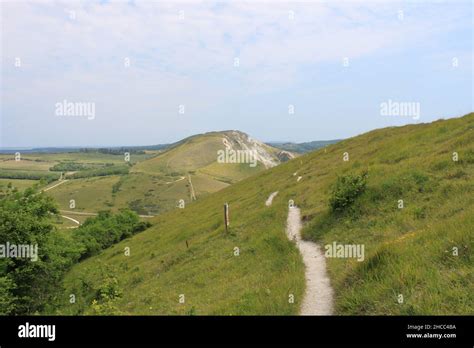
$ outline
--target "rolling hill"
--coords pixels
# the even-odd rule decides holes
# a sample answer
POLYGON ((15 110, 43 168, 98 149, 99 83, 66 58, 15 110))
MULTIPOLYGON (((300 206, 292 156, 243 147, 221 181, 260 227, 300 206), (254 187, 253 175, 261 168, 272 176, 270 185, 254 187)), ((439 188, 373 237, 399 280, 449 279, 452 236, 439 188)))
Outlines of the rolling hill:
MULTIPOLYGON (((192 171, 206 172, 207 167, 223 164, 224 170, 229 174, 233 170, 241 171, 241 167, 249 167, 257 171, 263 168, 270 168, 277 165, 286 160, 293 158, 293 154, 278 149, 270 146, 251 138, 245 133, 238 131, 224 131, 220 132, 210 132, 189 137, 175 144, 169 148, 165 152, 154 158, 141 163, 134 168, 134 171, 150 173, 179 171, 181 173, 192 171), (237 165, 240 163, 218 163, 218 151, 227 149, 231 151, 251 151, 256 153, 255 157, 258 162, 255 166, 250 166, 250 161, 241 164, 245 164, 245 166, 237 165)), ((242 172, 240 175, 232 175, 228 178, 235 177, 243 178, 248 175, 242 172)))
MULTIPOLYGON (((224 131, 201 134, 190 137, 171 145, 167 149, 146 158, 139 154, 140 158, 130 169, 129 173, 124 175, 113 175, 72 180, 48 192, 59 202, 61 210, 67 210, 71 199, 76 201, 76 211, 81 212, 96 212, 106 209, 117 210, 127 207, 142 215, 155 215, 176 207, 181 199, 187 204, 208 194, 224 188, 236 182, 294 157, 292 153, 277 149, 250 138, 247 134, 236 131, 224 131), (254 154, 254 156, 228 157, 223 156, 223 161, 219 162, 219 152, 227 150, 227 154, 254 154)), ((132 154, 132 161, 136 155, 132 154)))
MULTIPOLYGON (((51 312, 61 314, 226 314, 298 314, 305 288, 304 265, 294 243, 286 239, 285 230, 289 199, 301 209, 305 238, 316 241, 323 246, 335 243, 363 245, 366 251, 362 262, 352 258, 327 258, 328 272, 334 289, 336 314, 388 315, 429 314, 474 314, 473 244, 474 210, 473 178, 474 172, 474 113, 463 117, 423 124, 378 129, 307 154, 253 176, 189 204, 183 209, 175 209, 152 219, 154 225, 146 231, 127 239, 97 255, 74 266, 64 279, 65 292, 58 309, 51 312), (338 182, 361 175, 367 179, 366 187, 343 210, 336 212, 331 208, 338 182), (223 205, 226 201, 230 207, 230 227, 226 234, 223 223, 223 205), (279 191, 271 206, 266 206, 265 201, 274 191, 279 191), (75 294, 77 303, 69 303, 69 294, 75 294), (106 293, 107 300, 98 295, 106 293), (129 257, 123 252, 129 248, 129 257)), ((190 167, 193 162, 201 169, 206 168, 210 159, 203 156, 188 161, 176 147, 174 153, 136 165, 145 173, 152 168, 174 168, 178 162, 190 167)), ((216 150, 217 142, 205 145, 216 150)))

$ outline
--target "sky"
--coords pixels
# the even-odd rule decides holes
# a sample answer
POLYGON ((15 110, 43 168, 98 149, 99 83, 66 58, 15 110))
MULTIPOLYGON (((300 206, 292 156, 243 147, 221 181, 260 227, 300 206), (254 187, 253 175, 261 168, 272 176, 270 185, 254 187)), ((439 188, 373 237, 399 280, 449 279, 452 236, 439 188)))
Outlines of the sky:
POLYGON ((289 141, 298 142, 346 138, 377 128, 424 122, 460 116, 473 111, 473 2, 469 0, 431 1, 224 1, 52 1, 48 0, 26 1, 1 0, 0 134, 0 147, 95 146, 148 145, 174 142, 188 136, 209 131, 234 129, 243 131, 262 141, 289 141), (396 106, 388 115, 382 111, 382 105, 396 106))

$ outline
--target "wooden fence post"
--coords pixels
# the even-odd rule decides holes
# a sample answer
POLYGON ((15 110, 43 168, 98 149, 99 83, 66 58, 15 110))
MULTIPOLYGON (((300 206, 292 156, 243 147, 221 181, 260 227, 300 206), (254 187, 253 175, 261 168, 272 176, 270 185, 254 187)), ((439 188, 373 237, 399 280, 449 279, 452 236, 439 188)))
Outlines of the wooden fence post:
POLYGON ((228 228, 230 223, 229 220, 229 207, 228 203, 225 203, 224 206, 224 215, 225 229, 226 233, 228 232, 228 228))

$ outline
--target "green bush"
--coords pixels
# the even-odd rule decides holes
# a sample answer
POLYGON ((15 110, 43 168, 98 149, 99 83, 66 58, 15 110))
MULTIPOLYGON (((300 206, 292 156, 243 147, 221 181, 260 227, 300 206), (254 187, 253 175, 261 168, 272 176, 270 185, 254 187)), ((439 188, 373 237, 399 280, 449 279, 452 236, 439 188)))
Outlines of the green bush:
POLYGON ((352 205, 359 196, 364 193, 366 188, 367 172, 363 172, 361 175, 350 174, 338 177, 335 185, 334 185, 330 200, 330 207, 333 212, 342 212, 352 205))
POLYGON ((86 170, 77 172, 68 176, 68 178, 74 179, 83 178, 102 176, 117 175, 128 174, 130 168, 126 165, 114 165, 108 166, 102 168, 86 170))
POLYGON ((141 222, 137 214, 129 210, 123 210, 114 215, 108 211, 101 211, 97 217, 89 218, 80 227, 74 230, 73 235, 74 240, 80 245, 82 250, 80 258, 81 260, 96 254, 102 250, 122 240, 146 229, 152 225, 148 222, 141 222))
POLYGON ((78 171, 88 169, 91 167, 87 166, 81 163, 71 162, 62 162, 53 166, 48 170, 53 171, 63 172, 72 171, 78 171))
POLYGON ((115 183, 112 187, 112 193, 114 194, 120 191, 121 186, 123 182, 121 181, 123 180, 119 180, 119 181, 115 183))
POLYGON ((96 315, 118 315, 122 314, 115 302, 118 298, 122 297, 123 291, 120 287, 117 278, 114 276, 109 276, 104 279, 104 283, 96 290, 95 298, 93 300, 91 304, 91 314, 96 315))
POLYGON ((73 247, 55 231, 52 222, 52 216, 57 212, 57 208, 52 198, 31 188, 21 192, 9 190, 0 192, 0 244, 8 243, 17 245, 22 244, 38 246, 35 260, 27 258, 15 257, 0 257, 0 315, 25 315, 43 311, 46 305, 62 290, 60 283, 65 270, 70 267, 77 252, 73 247))
POLYGON ((13 279, 12 280, 10 276, 6 275, 0 277, 0 315, 8 315, 14 311, 15 307, 15 303, 18 299, 14 294, 15 287, 15 283, 13 279))
POLYGON ((59 179, 61 173, 54 173, 39 171, 27 171, 5 170, 0 170, 0 178, 11 179, 16 179, 39 180, 43 180, 47 183, 54 181, 59 179))

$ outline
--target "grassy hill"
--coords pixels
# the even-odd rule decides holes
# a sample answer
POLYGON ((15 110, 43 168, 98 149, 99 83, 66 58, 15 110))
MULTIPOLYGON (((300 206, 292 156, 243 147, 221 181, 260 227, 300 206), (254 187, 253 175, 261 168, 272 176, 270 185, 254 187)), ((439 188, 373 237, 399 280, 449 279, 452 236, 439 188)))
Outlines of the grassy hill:
MULTIPOLYGON (((128 174, 119 176, 115 175, 76 179, 70 180, 48 192, 58 201, 61 209, 68 210, 70 199, 76 199, 76 210, 80 212, 95 212, 105 209, 115 211, 127 207, 143 215, 155 215, 174 208, 181 199, 187 204, 194 200, 191 195, 191 183, 196 197, 200 198, 210 193, 215 192, 251 175, 265 170, 265 166, 259 161, 254 168, 247 163, 217 163, 218 151, 224 149, 223 137, 232 142, 237 138, 247 144, 251 145, 244 133, 231 131, 224 132, 213 132, 192 136, 172 145, 166 150, 148 157, 132 155, 134 163, 128 174)), ((266 151, 276 164, 280 163, 278 155, 280 151, 269 146, 259 143, 262 148, 266 151)), ((241 144, 235 144, 235 149, 242 149, 241 144)), ((121 164, 113 162, 114 168, 121 164)), ((123 161, 121 156, 113 156, 123 161)))
MULTIPOLYGON (((212 132, 196 135, 182 140, 160 155, 146 161, 140 163, 132 170, 136 172, 153 173, 161 172, 170 173, 176 172, 182 174, 186 174, 190 172, 197 175, 204 173, 213 176, 219 177, 224 180, 235 182, 266 168, 260 160, 255 167, 249 166, 249 163, 217 163, 218 150, 225 150, 224 139, 236 150, 243 150, 242 144, 249 147, 254 145, 245 133, 234 131, 224 131, 222 132, 212 132)), ((280 151, 277 149, 257 141, 256 147, 266 152, 275 165, 280 163, 277 156, 280 151)))
POLYGON ((297 314, 304 291, 304 266, 295 246, 285 236, 285 226, 290 198, 301 208, 304 225, 304 236, 323 245, 334 243, 363 244, 365 248, 364 262, 348 258, 327 258, 328 269, 335 295, 336 314, 474 314, 473 243, 474 211, 473 207, 474 141, 474 113, 463 117, 431 123, 376 130, 338 143, 305 155, 246 179, 192 203, 154 218, 152 227, 73 267, 64 280, 65 291, 57 313, 64 314, 297 314), (346 210, 336 213, 331 210, 329 203, 338 176, 357 175, 367 170, 368 175, 366 188, 346 210), (230 231, 225 233, 222 219, 224 202, 230 203, 230 231), (280 191, 269 208, 265 206, 265 200, 273 191, 280 191), (76 294, 76 304, 69 303, 69 294, 76 294), (457 161, 453 161, 453 152, 458 155, 457 161), (293 294, 296 302, 287 301, 293 294), (128 247, 131 255, 123 254, 128 247))

